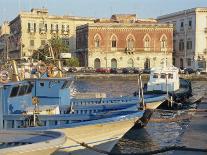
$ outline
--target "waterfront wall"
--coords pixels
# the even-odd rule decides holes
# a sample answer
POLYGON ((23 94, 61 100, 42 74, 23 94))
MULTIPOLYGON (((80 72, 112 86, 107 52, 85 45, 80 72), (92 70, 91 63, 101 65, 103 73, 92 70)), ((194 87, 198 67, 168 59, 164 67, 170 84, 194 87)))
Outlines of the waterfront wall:
MULTIPOLYGON (((138 79, 138 75, 136 74, 73 74, 74 78, 78 80, 136 80, 138 79)), ((189 75, 181 74, 180 77, 186 79, 193 81, 207 81, 207 75, 194 75, 196 74, 189 75)), ((149 75, 147 74, 142 74, 142 77, 143 81, 148 81, 149 79, 149 75)))

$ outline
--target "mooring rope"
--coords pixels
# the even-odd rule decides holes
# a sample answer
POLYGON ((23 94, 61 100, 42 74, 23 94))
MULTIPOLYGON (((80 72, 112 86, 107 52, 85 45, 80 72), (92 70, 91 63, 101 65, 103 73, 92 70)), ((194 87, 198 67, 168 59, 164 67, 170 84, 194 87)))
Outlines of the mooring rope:
MULTIPOLYGON (((68 137, 66 138, 80 145, 81 146, 82 146, 90 150, 103 154, 109 154, 110 152, 103 150, 97 148, 89 145, 84 142, 80 142, 70 137, 68 137)), ((63 147, 65 148, 59 148, 62 149, 67 149, 67 147, 63 147)))

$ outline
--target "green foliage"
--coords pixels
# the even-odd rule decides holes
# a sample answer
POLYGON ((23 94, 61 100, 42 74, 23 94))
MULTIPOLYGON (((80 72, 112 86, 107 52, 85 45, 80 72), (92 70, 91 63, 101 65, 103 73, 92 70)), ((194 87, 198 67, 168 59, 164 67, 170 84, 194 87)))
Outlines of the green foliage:
MULTIPOLYGON (((56 37, 54 38, 53 38, 49 40, 49 44, 51 45, 54 55, 55 59, 58 59, 60 54, 61 53, 65 53, 69 52, 69 46, 65 44, 65 43, 61 38, 57 37, 56 37)), ((41 60, 43 61, 47 61, 47 58, 50 57, 51 57, 50 48, 51 47, 47 44, 45 45, 44 46, 44 47, 39 49, 33 53, 32 58, 35 59, 41 60)))
POLYGON ((63 65, 66 66, 75 67, 79 67, 79 61, 76 57, 72 57, 72 58, 64 60, 63 65))

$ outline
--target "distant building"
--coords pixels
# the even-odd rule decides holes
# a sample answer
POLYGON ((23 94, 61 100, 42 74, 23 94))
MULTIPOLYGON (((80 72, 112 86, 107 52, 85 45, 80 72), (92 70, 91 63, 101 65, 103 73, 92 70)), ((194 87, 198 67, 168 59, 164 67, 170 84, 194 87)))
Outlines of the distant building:
POLYGON ((94 19, 92 18, 79 17, 71 16, 57 16, 49 15, 47 9, 32 9, 31 12, 20 12, 20 14, 14 19, 9 23, 10 30, 11 32, 8 44, 9 57, 14 58, 30 57, 35 50, 36 50, 47 43, 47 41, 53 37, 58 36, 64 40, 69 46, 70 48, 70 52, 74 52, 76 49, 76 26, 82 25, 88 23, 94 23, 94 19))
POLYGON ((174 36, 173 40, 174 48, 174 53, 173 58, 175 66, 183 68, 187 67, 195 69, 201 68, 207 71, 206 65, 207 59, 207 8, 192 8, 194 9, 190 9, 177 12, 161 16, 156 19, 160 22, 167 23, 172 23, 174 26, 174 36))
POLYGON ((172 42, 173 38, 173 26, 170 24, 163 24, 157 23, 157 21, 153 19, 137 19, 135 15, 112 15, 111 19, 99 19, 94 23, 87 24, 77 27, 76 31, 77 43, 77 50, 76 54, 80 61, 81 66, 87 66, 96 68, 105 67, 110 67, 114 68, 119 67, 131 67, 150 68, 155 67, 162 66, 166 57, 168 65, 172 65, 172 50, 173 46, 172 42))
POLYGON ((6 52, 7 44, 7 39, 9 38, 10 30, 9 24, 8 22, 4 22, 0 28, 0 57, 1 59, 6 57, 6 53, 7 54, 6 52))

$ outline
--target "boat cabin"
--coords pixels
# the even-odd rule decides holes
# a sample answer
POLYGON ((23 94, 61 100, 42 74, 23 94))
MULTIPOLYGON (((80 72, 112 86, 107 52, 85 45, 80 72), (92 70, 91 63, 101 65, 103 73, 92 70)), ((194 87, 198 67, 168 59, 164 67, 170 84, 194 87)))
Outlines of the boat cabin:
POLYGON ((165 92, 169 91, 170 92, 178 90, 179 88, 180 83, 179 78, 179 72, 178 68, 171 66, 173 67, 157 68, 152 68, 151 71, 150 78, 147 84, 147 91, 160 91, 165 92))
POLYGON ((52 113, 57 114, 57 108, 48 108, 50 104, 50 106, 65 105, 70 105, 70 88, 69 88, 72 81, 71 79, 63 78, 60 79, 56 78, 45 79, 39 78, 41 79, 29 79, 22 81, 14 82, 10 82, 2 85, 3 89, 2 90, 2 100, 3 112, 5 115, 10 114, 17 114, 26 113, 26 109, 31 108, 34 110, 35 104, 34 106, 33 99, 34 97, 37 99, 36 103, 39 107, 43 109, 42 112, 45 113, 52 113))

